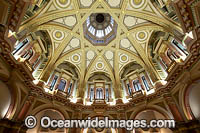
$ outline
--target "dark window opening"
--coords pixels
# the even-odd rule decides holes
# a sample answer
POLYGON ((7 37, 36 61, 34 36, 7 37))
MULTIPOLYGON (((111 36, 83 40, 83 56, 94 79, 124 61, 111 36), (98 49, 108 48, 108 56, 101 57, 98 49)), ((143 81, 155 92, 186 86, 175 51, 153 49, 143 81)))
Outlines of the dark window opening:
POLYGON ((147 89, 148 92, 150 89, 149 85, 147 81, 143 75, 142 78, 142 79, 146 89, 147 89))
POLYGON ((59 76, 55 75, 50 87, 51 92, 52 91, 55 85, 58 78, 58 77, 59 76))
POLYGON ((58 89, 58 90, 65 91, 66 81, 63 79, 62 78, 59 84, 58 89))

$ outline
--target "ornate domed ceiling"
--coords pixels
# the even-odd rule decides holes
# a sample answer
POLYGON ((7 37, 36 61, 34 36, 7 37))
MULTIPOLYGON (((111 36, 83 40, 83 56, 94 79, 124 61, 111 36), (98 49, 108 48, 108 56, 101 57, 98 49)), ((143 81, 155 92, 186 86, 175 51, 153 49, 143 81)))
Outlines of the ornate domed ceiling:
POLYGON ((93 44, 96 45, 108 45, 115 37, 116 39, 117 25, 113 18, 107 13, 94 13, 90 15, 86 21, 83 26, 84 34, 85 38, 93 44))
POLYGON ((55 68, 64 62, 69 62, 75 66, 79 74, 79 79, 80 83, 79 88, 79 93, 83 92, 85 84, 93 73, 99 72, 103 72, 109 75, 115 87, 116 88, 120 88, 120 73, 124 66, 132 62, 136 62, 138 64, 150 73, 150 75, 156 75, 157 79, 161 79, 158 75, 150 60, 150 56, 148 53, 149 40, 154 32, 158 31, 167 32, 173 34, 180 30, 180 25, 163 13, 156 4, 154 4, 149 0, 52 0, 48 2, 45 1, 42 7, 35 11, 33 16, 25 20, 21 26, 20 31, 26 30, 28 32, 35 32, 41 30, 47 31, 50 37, 52 46, 49 63, 44 69, 40 78, 41 80, 46 81, 53 70, 52 68, 55 68), (101 45, 96 45, 98 40, 105 40, 112 36, 111 40, 101 45), (89 30, 91 25, 95 30, 89 30), (102 32, 98 34, 98 30, 102 32), (108 31, 107 27, 110 27, 108 31), (90 35, 90 37, 86 36, 90 35))

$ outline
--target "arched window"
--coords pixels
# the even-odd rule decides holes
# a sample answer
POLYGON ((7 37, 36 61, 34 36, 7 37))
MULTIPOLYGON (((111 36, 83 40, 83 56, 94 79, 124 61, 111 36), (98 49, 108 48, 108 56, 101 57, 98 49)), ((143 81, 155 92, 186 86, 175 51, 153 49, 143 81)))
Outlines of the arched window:
POLYGON ((187 56, 189 53, 188 53, 186 48, 184 46, 174 39, 173 39, 171 43, 177 47, 181 52, 187 56))
POLYGON ((22 57, 27 59, 25 60, 29 60, 33 55, 33 50, 31 49, 27 51, 26 52, 22 57))
POLYGON ((27 37, 26 39, 25 39, 16 46, 14 52, 13 50, 13 55, 14 55, 23 47, 27 44, 29 43, 29 41, 27 37))
POLYGON ((96 99, 103 99, 103 92, 102 88, 97 88, 96 93, 96 99))
POLYGON ((63 79, 62 78, 58 86, 58 90, 64 91, 66 85, 66 81, 63 79))
POLYGON ((68 88, 67 93, 70 94, 72 88, 72 84, 71 82, 68 88))
POLYGON ((142 80, 144 84, 147 91, 151 90, 150 89, 149 85, 145 77, 143 76, 142 75, 142 80))
POLYGON ((52 91, 57 81, 58 77, 59 76, 55 75, 51 84, 50 88, 48 88, 52 91))
POLYGON ((167 52, 167 56, 171 59, 169 60, 175 60, 179 58, 179 56, 173 51, 169 49, 167 52))
POLYGON ((140 84, 139 81, 140 80, 134 80, 133 83, 134 87, 136 92, 142 89, 140 84))
POLYGON ((132 90, 130 86, 130 84, 127 84, 129 96, 130 95, 132 94, 132 90))
POLYGON ((104 89, 106 90, 106 101, 109 101, 109 92, 108 88, 104 89))
POLYGON ((92 87, 90 90, 90 102, 92 102, 94 98, 94 89, 92 87))

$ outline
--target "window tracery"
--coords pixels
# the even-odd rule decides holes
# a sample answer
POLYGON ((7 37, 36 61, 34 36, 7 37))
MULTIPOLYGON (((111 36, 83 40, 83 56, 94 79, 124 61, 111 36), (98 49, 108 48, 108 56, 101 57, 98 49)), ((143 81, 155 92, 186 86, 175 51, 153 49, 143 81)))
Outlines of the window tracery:
POLYGON ((112 89, 112 83, 109 77, 108 78, 105 74, 101 73, 96 73, 98 74, 95 74, 89 78, 88 82, 88 86, 87 97, 86 102, 88 102, 92 103, 96 101, 96 100, 99 101, 104 101, 108 103, 113 101, 112 92, 113 94, 112 89))
POLYGON ((153 93, 155 88, 153 83, 147 72, 138 64, 134 62, 133 62, 124 67, 124 68, 121 73, 122 84, 123 90, 124 90, 126 95, 125 97, 128 98, 132 98, 143 95, 147 95, 153 93))
POLYGON ((55 71, 54 70, 46 83, 45 83, 44 87, 45 91, 53 95, 62 95, 66 97, 72 98, 74 94, 72 93, 77 90, 75 90, 77 86, 78 77, 77 70, 74 69, 73 65, 71 65, 67 62, 64 62, 60 64, 55 71))

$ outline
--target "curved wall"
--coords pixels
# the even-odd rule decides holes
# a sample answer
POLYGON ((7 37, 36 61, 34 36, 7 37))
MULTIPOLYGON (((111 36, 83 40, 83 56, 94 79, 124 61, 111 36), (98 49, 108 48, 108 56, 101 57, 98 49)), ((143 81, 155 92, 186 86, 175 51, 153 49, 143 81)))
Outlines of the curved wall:
POLYGON ((192 87, 189 93, 189 104, 192 112, 196 119, 200 119, 200 82, 196 83, 198 84, 194 84, 196 85, 192 87))
POLYGON ((6 114, 8 110, 11 103, 11 95, 9 90, 6 84, 0 80, 0 120, 2 117, 3 119, 6 114))

